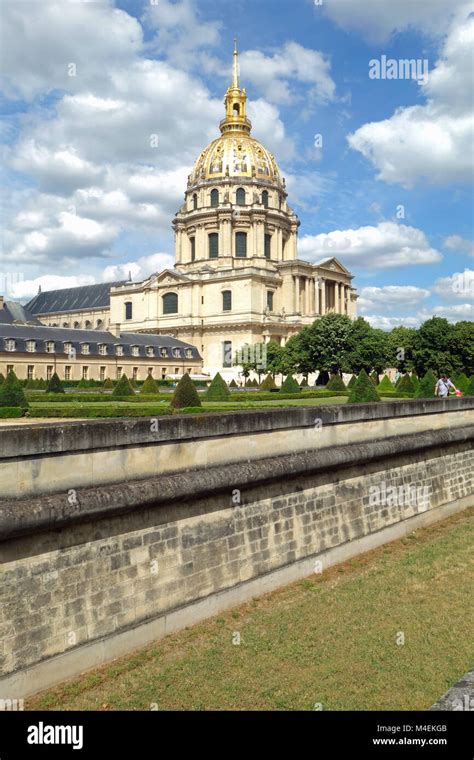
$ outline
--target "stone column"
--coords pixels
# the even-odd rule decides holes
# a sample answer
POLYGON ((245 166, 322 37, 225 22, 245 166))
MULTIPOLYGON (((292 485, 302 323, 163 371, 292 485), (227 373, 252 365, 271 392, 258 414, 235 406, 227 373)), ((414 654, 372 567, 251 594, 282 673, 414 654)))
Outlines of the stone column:
POLYGON ((314 312, 317 316, 320 312, 320 308, 319 289, 319 279, 317 276, 314 280, 314 295, 315 297, 314 312))
POLYGON ((349 309, 348 300, 349 294, 347 285, 344 285, 344 314, 348 314, 349 309))
POLYGON ((299 275, 295 275, 295 313, 299 312, 300 310, 300 279, 299 275))
POLYGON ((334 293, 334 311, 335 313, 339 313, 339 283, 335 282, 333 283, 334 293))
POLYGON ((326 314, 326 282, 325 278, 321 278, 321 314, 324 315, 326 314))

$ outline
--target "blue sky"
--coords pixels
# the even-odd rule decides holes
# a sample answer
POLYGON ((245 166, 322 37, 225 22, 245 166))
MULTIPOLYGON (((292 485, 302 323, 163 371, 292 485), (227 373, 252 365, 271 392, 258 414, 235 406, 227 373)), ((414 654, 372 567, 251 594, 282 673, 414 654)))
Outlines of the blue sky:
POLYGON ((182 201, 187 176, 201 149, 217 135, 230 69, 234 34, 239 39, 241 82, 247 89, 254 135, 274 152, 288 185, 289 201, 301 218, 299 258, 316 261, 334 254, 353 272, 360 295, 359 311, 376 326, 415 325, 436 313, 453 321, 473 318, 473 111, 472 64, 474 4, 468 0, 357 0, 291 0, 219 0, 170 0, 146 1, 31 3, 3 0, 2 126, 4 244, 1 289, 22 300, 42 289, 125 277, 129 269, 136 280, 173 263, 172 217, 182 201), (424 83, 408 78, 370 79, 369 61, 386 59, 427 61, 429 76, 424 83), (149 147, 151 134, 159 135, 158 148, 149 147), (322 148, 315 147, 315 135, 322 137, 322 148))

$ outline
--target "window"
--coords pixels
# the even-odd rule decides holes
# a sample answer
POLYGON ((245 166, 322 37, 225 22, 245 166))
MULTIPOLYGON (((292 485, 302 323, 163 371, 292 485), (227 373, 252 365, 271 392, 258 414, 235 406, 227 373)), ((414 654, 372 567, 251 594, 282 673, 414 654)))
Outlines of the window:
POLYGON ((175 348, 174 350, 173 348, 173 357, 176 358, 181 358, 181 353, 179 348, 175 348))
POLYGON ((64 322, 62 326, 64 328, 69 328, 69 324, 68 322, 64 322))
POLYGON ((80 327, 80 323, 77 321, 74 322, 74 327, 75 329, 79 329, 80 327))
POLYGON ((46 343, 45 348, 47 353, 54 353, 55 347, 54 341, 46 341, 46 343))
POLYGON ((101 382, 105 381, 106 377, 106 368, 105 366, 101 366, 100 369, 99 377, 101 382))
POLYGON ((190 239, 191 251, 191 261, 195 261, 196 254, 195 237, 191 237, 190 239))
POLYGON ((197 210, 198 204, 198 199, 197 194, 194 194, 193 197, 193 210, 197 210))
POLYGON ((125 320, 131 320, 132 318, 132 303, 130 302, 126 302, 125 305, 125 320))
POLYGON ((27 368, 27 378, 28 380, 32 380, 34 377, 34 365, 28 365, 27 368))
POLYGON ((190 375, 191 375, 191 373, 192 369, 190 368, 187 369, 187 374, 190 375))
POLYGON ((5 342, 5 349, 8 351, 14 351, 16 348, 16 341, 13 339, 6 339, 5 342))
POLYGON ((69 355, 72 351, 72 349, 73 347, 71 342, 65 342, 64 345, 64 353, 69 355))
POLYGON ((239 188, 236 193, 236 204, 239 205, 245 205, 246 201, 246 194, 244 189, 243 188, 239 188))
POLYGON ((54 367, 50 365, 48 365, 46 369, 46 379, 49 381, 53 375, 54 367))
POLYGON ((211 233, 208 237, 209 254, 209 258, 212 259, 218 258, 219 254, 219 238, 218 233, 211 233))
POLYGON ((153 367, 149 367, 148 370, 148 376, 153 377, 153 367))
POLYGON ((222 292, 222 301, 223 305, 222 307, 223 311, 231 311, 232 309, 232 295, 231 291, 227 290, 222 292))
POLYGON ((166 348, 161 348, 160 351, 160 356, 163 358, 167 358, 168 355, 167 350, 166 348))
POLYGON ((191 359, 189 358, 193 358, 193 353, 192 349, 186 349, 185 354, 186 358, 191 359))
POLYGON ((222 365, 224 368, 228 368, 232 367, 232 341, 224 341, 222 345, 223 353, 222 361, 222 365))
POLYGON ((123 373, 123 368, 121 367, 117 367, 116 370, 116 377, 118 381, 121 377, 123 373))
POLYGON ((27 352, 35 352, 36 348, 36 341, 34 340, 27 340, 26 343, 26 348, 27 352))
POLYGON ((211 192, 210 197, 211 203, 211 207, 215 208, 218 207, 219 203, 219 193, 217 189, 213 189, 211 192))
POLYGON ((84 380, 88 380, 89 378, 89 367, 87 366, 83 366, 82 369, 82 379, 84 380))
POLYGON ((96 329, 100 329, 103 325, 103 321, 102 319, 98 319, 96 323, 96 329))
POLYGON ((15 371, 14 370, 14 365, 7 365, 6 370, 7 375, 11 372, 15 371))
POLYGON ((179 368, 175 368, 175 374, 178 375, 179 373, 179 368))
POLYGON ((168 293, 163 296, 163 314, 176 314, 178 311, 178 295, 175 293, 168 293))
POLYGON ((162 369, 162 379, 165 379, 166 377, 166 369, 164 366, 162 369))
POLYGON ((81 353, 84 355, 88 355, 90 352, 90 344, 86 343, 82 343, 84 344, 81 344, 81 353))
POLYGON ((268 290, 267 293, 267 308, 270 310, 268 311, 273 311, 273 301, 274 295, 273 291, 268 290))
POLYGON ((107 346, 104 344, 99 344, 99 354, 102 355, 107 355, 107 346))
POLYGON ((146 355, 149 357, 153 357, 155 352, 154 353, 154 348, 151 346, 147 346, 146 349, 146 355))
POLYGON ((117 345, 115 351, 117 356, 123 356, 123 352, 124 352, 123 346, 119 345, 117 345))
POLYGON ((137 381, 138 377, 139 368, 137 367, 133 367, 132 374, 132 376, 134 381, 137 381))
POLYGON ((236 232, 236 257, 247 257, 247 233, 243 232, 236 232))
POLYGON ((268 208, 269 196, 268 191, 264 190, 262 193, 262 205, 266 208, 268 208))
POLYGON ((236 118, 237 117, 240 115, 240 107, 238 103, 234 103, 233 106, 233 114, 236 118))
POLYGON ((66 365, 64 369, 64 377, 66 381, 72 380, 71 379, 71 367, 70 365, 66 365))
POLYGON ((264 256, 268 259, 272 258, 271 257, 271 237, 273 237, 269 234, 265 234, 264 239, 264 256))
POLYGON ((132 356, 139 356, 139 347, 137 346, 132 346, 131 349, 132 356))
POLYGON ((92 322, 90 320, 86 320, 85 325, 85 329, 91 329, 92 327, 92 322))

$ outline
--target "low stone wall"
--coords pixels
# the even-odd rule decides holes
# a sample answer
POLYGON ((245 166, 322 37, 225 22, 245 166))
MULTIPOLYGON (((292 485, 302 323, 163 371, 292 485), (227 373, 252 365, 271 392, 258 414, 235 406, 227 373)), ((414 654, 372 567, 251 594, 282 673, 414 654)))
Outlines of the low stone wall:
MULTIPOLYGON (((20 698, 255 595, 325 567, 473 504, 473 425, 465 424, 471 407, 459 406, 459 424, 455 425, 456 408, 437 402, 439 418, 451 414, 449 428, 437 423, 434 430, 417 432, 419 418, 426 419, 428 411, 412 417, 412 433, 295 451, 288 447, 286 454, 213 464, 205 469, 170 471, 147 479, 100 485, 0 501, 0 667, 0 698, 20 698)), ((247 428, 246 435, 258 434, 259 427, 281 423, 278 413, 270 412, 266 419, 256 415, 253 428, 249 414, 238 424, 234 415, 219 416, 177 420, 187 432, 203 423, 209 436, 219 428, 220 438, 236 436, 235 425, 247 428)), ((351 424, 371 423, 369 411, 382 416, 383 403, 350 412, 351 424)), ((55 431, 58 456, 64 456, 67 436, 82 436, 65 427, 55 431)), ((116 446, 124 432, 127 421, 113 424, 116 446)), ((346 424, 334 412, 333 435, 346 424)), ((294 410, 293 422, 301 428, 301 410, 294 410)), ((289 434, 291 414, 282 418, 289 434)), ((394 429, 393 420, 386 419, 388 433, 394 429)), ((23 456, 35 457, 34 445, 23 456)), ((107 422, 101 436, 111 435, 107 422)), ((330 408, 318 410, 323 418, 330 408)), ((428 416, 436 415, 432 405, 428 416)))

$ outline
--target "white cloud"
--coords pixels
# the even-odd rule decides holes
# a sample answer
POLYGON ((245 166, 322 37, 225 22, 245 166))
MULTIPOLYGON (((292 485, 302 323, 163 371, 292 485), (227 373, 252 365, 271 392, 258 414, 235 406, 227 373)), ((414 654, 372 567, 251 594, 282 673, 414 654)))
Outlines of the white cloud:
POLYGON ((447 249, 456 251, 466 253, 471 256, 474 256, 474 241, 465 239, 458 235, 453 235, 446 238, 443 242, 443 247, 447 249))
POLYGON ((423 319, 418 316, 409 316, 405 317, 374 315, 364 315, 364 318, 375 328, 389 331, 395 327, 402 326, 412 328, 417 328, 422 323, 423 319))
POLYGON ((24 280, 12 285, 9 291, 9 295, 12 299, 16 299, 24 301, 29 300, 37 294, 40 286, 42 291, 46 291, 58 289, 62 289, 94 284, 94 277, 89 275, 66 276, 50 275, 44 275, 34 279, 24 280))
POLYGON ((372 287, 366 287, 361 289, 357 303, 359 311, 363 314, 382 308, 389 311, 395 309, 409 308, 417 307, 430 295, 430 291, 425 289, 414 286, 394 286, 372 287))
POLYGON ((353 0, 324 0, 321 8, 332 20, 345 29, 359 32, 374 42, 380 42, 386 40, 394 33, 410 29, 414 29, 430 34, 439 34, 444 32, 450 17, 468 4, 465 0, 400 0, 357 0, 356 6, 353 0))
POLYGON ((455 273, 451 276, 440 278, 436 281, 433 290, 445 300, 451 301, 461 300, 474 302, 474 270, 465 269, 464 272, 459 272, 455 273))
POLYGON ((147 46, 160 54, 166 54, 168 58, 183 68, 194 67, 197 63, 196 52, 204 47, 208 48, 218 44, 220 40, 221 22, 217 21, 202 21, 194 0, 181 0, 173 3, 168 0, 159 0, 159 2, 149 5, 143 16, 144 23, 152 29, 156 30, 156 34, 152 42, 147 46))
POLYGON ((305 235, 299 243, 299 255, 312 261, 316 261, 333 256, 341 258, 349 269, 354 266, 362 268, 382 269, 423 264, 431 264, 442 260, 441 254, 430 246, 425 234, 419 229, 389 222, 382 222, 375 226, 368 226, 342 231, 338 230, 313 236, 305 235))
POLYGON ((103 282, 127 279, 130 273, 133 281, 140 281, 152 274, 168 268, 174 268, 175 261, 173 256, 166 253, 158 253, 139 258, 138 260, 119 265, 106 267, 102 276, 103 282))
POLYGON ((474 168, 474 155, 472 149, 474 130, 474 116, 472 106, 472 94, 474 83, 474 68, 472 64, 472 48, 474 44, 474 17, 462 16, 456 20, 447 38, 439 61, 423 87, 428 100, 426 104, 397 109, 393 116, 382 121, 367 123, 348 136, 348 142, 352 148, 361 152, 378 170, 378 178, 391 183, 399 183, 406 187, 411 187, 418 182, 428 182, 439 185, 456 182, 471 181, 474 168))

